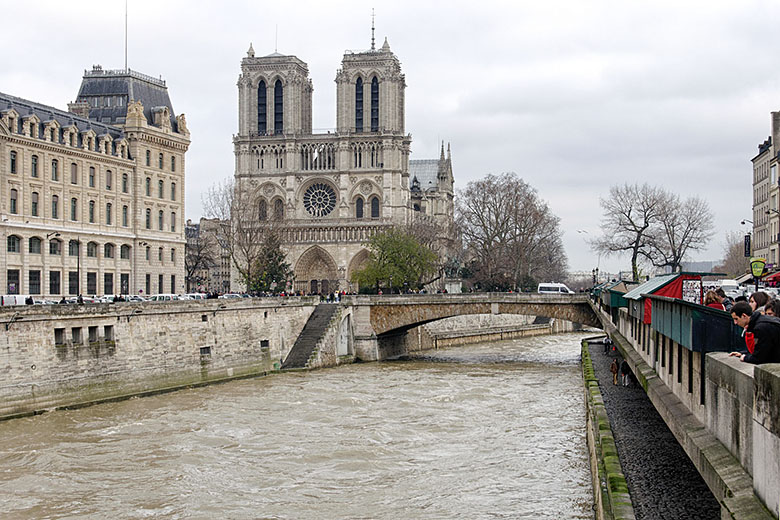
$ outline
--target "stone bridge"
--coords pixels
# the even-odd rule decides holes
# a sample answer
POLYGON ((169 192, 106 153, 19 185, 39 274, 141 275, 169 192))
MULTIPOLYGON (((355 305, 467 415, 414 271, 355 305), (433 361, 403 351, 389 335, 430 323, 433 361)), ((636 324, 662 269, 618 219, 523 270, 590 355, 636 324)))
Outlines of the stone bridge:
POLYGON ((587 294, 557 295, 547 295, 532 293, 473 293, 461 294, 346 296, 341 303, 351 310, 348 315, 352 322, 354 350, 357 357, 366 361, 383 359, 398 353, 393 341, 410 329, 439 319, 470 314, 515 314, 539 316, 560 319, 595 327, 602 328, 601 320, 593 311, 587 294))

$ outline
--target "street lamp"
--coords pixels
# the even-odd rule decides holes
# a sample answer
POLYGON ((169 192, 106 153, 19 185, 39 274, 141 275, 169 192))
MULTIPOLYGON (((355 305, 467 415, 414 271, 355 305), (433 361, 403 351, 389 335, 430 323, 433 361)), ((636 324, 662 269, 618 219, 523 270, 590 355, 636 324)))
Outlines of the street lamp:
POLYGON ((753 224, 753 221, 748 219, 744 219, 741 221, 741 225, 745 225, 747 223, 753 224))
POLYGON ((58 232, 52 232, 46 234, 46 237, 47 241, 50 237, 54 236, 55 237, 59 237, 62 235, 58 232))

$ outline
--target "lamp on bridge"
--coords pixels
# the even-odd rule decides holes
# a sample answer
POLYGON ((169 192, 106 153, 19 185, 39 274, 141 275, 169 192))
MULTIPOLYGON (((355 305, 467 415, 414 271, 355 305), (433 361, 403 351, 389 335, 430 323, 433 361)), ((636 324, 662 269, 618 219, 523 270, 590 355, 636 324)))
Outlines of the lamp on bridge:
POLYGON ((597 267, 592 270, 593 283, 594 287, 597 283, 598 281, 599 272, 599 268, 597 267))

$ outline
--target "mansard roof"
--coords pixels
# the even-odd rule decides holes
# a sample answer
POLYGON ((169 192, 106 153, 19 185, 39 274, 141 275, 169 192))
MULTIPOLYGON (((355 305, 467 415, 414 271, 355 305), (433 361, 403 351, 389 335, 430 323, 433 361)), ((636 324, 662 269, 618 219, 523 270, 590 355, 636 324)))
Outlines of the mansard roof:
POLYGON ((56 121, 62 127, 69 127, 75 124, 79 131, 85 131, 92 129, 98 135, 107 134, 116 140, 124 136, 122 129, 115 126, 105 124, 81 117, 69 112, 14 96, 0 92, 0 113, 13 109, 23 118, 29 115, 36 115, 39 119, 45 123, 56 121))
POLYGON ((149 123, 154 120, 152 114, 155 108, 165 107, 169 109, 172 129, 178 132, 175 114, 164 80, 145 75, 130 69, 112 70, 105 70, 97 64, 91 71, 85 71, 80 89, 76 101, 89 103, 89 116, 91 120, 103 122, 109 124, 124 124, 127 111, 127 106, 130 101, 140 101, 144 107, 144 115, 149 123), (102 106, 94 106, 89 101, 96 97, 107 97, 110 96, 121 96, 125 97, 123 105, 102 106))

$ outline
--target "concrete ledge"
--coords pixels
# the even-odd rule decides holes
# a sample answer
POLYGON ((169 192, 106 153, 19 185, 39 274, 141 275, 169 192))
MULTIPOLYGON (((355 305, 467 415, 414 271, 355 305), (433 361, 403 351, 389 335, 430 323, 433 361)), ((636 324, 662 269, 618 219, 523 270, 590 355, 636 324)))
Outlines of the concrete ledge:
POLYGON ((636 519, 626 480, 621 468, 613 435, 602 397, 592 365, 586 339, 582 343, 581 354, 587 416, 587 437, 591 466, 591 471, 596 517, 600 520, 610 519, 619 520, 636 519))

